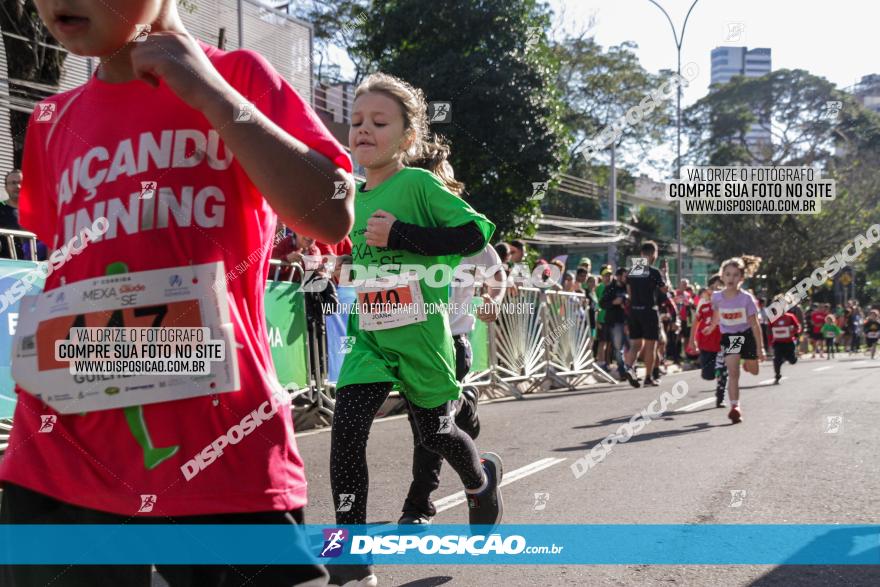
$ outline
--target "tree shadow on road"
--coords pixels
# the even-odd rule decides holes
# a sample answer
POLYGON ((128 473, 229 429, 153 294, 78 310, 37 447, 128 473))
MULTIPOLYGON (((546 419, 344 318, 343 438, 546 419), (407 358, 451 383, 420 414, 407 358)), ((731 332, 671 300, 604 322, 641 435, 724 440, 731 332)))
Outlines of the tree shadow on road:
MULTIPOLYGON (((629 439, 627 443, 639 442, 653 440, 658 438, 673 437, 691 433, 704 431, 718 426, 705 422, 690 424, 685 427, 680 429, 652 432, 642 432, 629 439)), ((600 443, 605 437, 598 439, 584 442, 577 446, 563 447, 552 449, 553 451, 558 452, 588 451, 600 443)), ((657 420, 675 420, 671 417, 664 417, 657 420)))

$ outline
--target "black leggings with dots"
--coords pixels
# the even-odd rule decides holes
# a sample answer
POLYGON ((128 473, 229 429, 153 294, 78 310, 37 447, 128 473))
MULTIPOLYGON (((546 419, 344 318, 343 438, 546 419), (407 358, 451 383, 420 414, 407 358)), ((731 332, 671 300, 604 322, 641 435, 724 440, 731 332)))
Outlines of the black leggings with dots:
MULTIPOLYGON (((365 524, 369 483, 366 450, 370 430, 374 417, 391 391, 392 383, 351 384, 337 390, 331 438, 330 474, 337 524, 365 524)), ((480 488, 484 480, 482 468, 477 450, 471 438, 456 426, 450 402, 431 409, 421 408, 407 401, 407 407, 411 414, 420 437, 414 441, 442 456, 459 475, 466 489, 472 490, 480 488)), ((402 450, 398 456, 404 455, 408 458, 409 454, 402 450)))

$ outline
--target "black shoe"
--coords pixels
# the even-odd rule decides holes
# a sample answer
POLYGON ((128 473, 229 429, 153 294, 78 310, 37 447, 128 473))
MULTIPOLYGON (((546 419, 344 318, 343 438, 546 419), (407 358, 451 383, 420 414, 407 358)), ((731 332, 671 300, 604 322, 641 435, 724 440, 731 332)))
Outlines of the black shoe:
POLYGON ((503 515, 503 503, 500 486, 503 475, 502 463, 500 457, 494 453, 488 452, 481 455, 481 462, 484 472, 488 479, 487 487, 480 493, 467 493, 467 499, 469 510, 469 525, 482 525, 495 526, 500 522, 503 515))
POLYGON ((655 366, 652 371, 651 377, 655 380, 659 382, 661 377, 661 372, 659 367, 655 366))
POLYGON ((632 367, 627 367, 624 373, 627 380, 633 388, 639 388, 641 385, 637 378, 636 370, 632 367))
POLYGON ((660 384, 659 380, 654 378, 648 377, 646 377, 643 383, 644 387, 653 386, 659 386, 660 384))
POLYGON ((776 374, 774 378, 774 385, 778 385, 779 384, 781 379, 781 375, 780 374, 776 374))
POLYGON ((330 574, 329 587, 377 587, 378 583, 376 575, 374 574, 372 565, 328 565, 327 567, 330 574))
POLYGON ((404 512, 398 521, 398 525, 428 525, 432 524, 433 516, 420 513, 404 512))
POLYGON ((720 398, 716 397, 716 408, 722 408, 726 407, 726 405, 723 398, 720 398))

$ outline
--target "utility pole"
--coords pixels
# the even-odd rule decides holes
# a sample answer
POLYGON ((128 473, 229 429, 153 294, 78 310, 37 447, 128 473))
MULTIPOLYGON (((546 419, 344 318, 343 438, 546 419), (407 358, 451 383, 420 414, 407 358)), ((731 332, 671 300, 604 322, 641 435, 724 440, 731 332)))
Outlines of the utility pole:
MULTIPOLYGON (((667 11, 654 0, 647 0, 659 8, 669 23, 672 30, 677 52, 677 74, 681 80, 681 52, 687 21, 698 0, 694 0, 685 17, 681 30, 680 37, 667 11)), ((681 84, 677 83, 676 123, 677 135, 676 179, 681 179, 681 105, 682 91, 681 84)), ((681 203, 676 211, 677 255, 677 276, 679 281, 684 277, 682 261, 682 224, 681 203)))

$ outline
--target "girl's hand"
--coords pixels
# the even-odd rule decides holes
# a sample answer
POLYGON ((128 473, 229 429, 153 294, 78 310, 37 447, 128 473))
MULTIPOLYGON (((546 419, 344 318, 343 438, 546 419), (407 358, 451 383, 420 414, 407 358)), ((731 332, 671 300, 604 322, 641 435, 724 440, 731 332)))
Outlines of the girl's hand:
POLYGON ((368 220, 365 234, 366 242, 369 246, 387 247, 388 241, 392 226, 397 219, 395 216, 382 210, 377 210, 368 220))
POLYGON ((156 88, 162 80, 183 101, 197 110, 204 111, 212 100, 223 94, 236 94, 235 90, 222 78, 193 37, 185 33, 166 31, 148 34, 143 42, 132 43, 131 58, 135 76, 156 88))
POLYGON ((477 307, 477 318, 486 323, 497 321, 499 315, 500 306, 492 297, 487 294, 483 294, 482 299, 483 303, 477 307))

